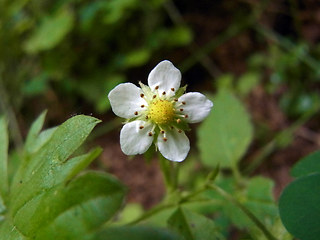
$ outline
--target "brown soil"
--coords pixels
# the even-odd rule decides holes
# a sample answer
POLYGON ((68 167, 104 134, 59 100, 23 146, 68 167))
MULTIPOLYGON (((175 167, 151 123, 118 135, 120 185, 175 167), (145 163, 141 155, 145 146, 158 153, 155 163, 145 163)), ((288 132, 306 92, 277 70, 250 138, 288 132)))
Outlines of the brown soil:
POLYGON ((147 209, 159 202, 162 198, 165 190, 161 172, 159 168, 157 160, 153 159, 148 163, 140 156, 136 156, 131 159, 122 153, 119 143, 119 132, 110 134, 104 141, 105 142, 99 141, 104 150, 100 159, 106 171, 116 175, 128 188, 127 202, 133 202, 140 203, 147 209))

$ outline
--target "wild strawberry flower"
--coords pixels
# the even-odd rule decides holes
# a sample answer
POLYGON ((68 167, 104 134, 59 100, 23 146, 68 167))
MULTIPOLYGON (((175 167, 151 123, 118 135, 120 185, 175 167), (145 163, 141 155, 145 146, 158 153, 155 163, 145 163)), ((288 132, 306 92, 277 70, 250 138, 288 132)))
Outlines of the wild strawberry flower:
POLYGON ((127 155, 144 154, 154 141, 156 147, 164 157, 171 161, 180 162, 186 158, 190 149, 190 145, 189 140, 184 131, 188 129, 188 123, 196 123, 201 121, 208 116, 213 105, 203 94, 196 92, 185 93, 186 87, 179 88, 181 80, 181 73, 170 61, 164 60, 157 65, 150 73, 148 77, 148 87, 140 82, 141 89, 132 83, 122 83, 115 87, 108 95, 113 112, 118 116, 128 120, 120 131, 120 143, 122 151, 127 155))

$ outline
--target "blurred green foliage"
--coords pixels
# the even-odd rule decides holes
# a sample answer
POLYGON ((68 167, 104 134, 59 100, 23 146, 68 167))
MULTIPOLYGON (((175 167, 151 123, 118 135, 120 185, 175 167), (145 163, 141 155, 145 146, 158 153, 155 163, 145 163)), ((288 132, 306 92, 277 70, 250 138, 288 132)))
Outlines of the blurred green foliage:
MULTIPOLYGON (((258 53, 252 56, 249 62, 249 66, 254 69, 259 69, 260 72, 266 69, 270 71, 269 81, 265 85, 265 89, 272 94, 282 88, 286 88, 286 91, 281 95, 280 102, 280 106, 288 117, 292 118, 296 118, 313 110, 320 107, 320 98, 317 89, 314 89, 314 86, 319 83, 320 73, 320 62, 309 54, 314 51, 315 56, 318 54, 316 49, 311 49, 306 41, 294 43, 287 39, 279 36, 277 36, 278 44, 269 45, 268 53, 258 53)), ((268 32, 268 37, 275 37, 273 33, 268 32)))
MULTIPOLYGON (((182 49, 183 53, 190 52, 191 56, 178 63, 183 71, 187 71, 199 63, 205 67, 211 78, 219 76, 211 73, 224 66, 216 66, 204 59, 208 56, 213 57, 215 49, 226 43, 229 39, 236 38, 242 33, 251 34, 257 39, 255 43, 264 48, 251 46, 246 70, 240 78, 236 77, 235 91, 240 95, 247 96, 257 84, 262 84, 267 91, 272 94, 283 88, 287 90, 281 94, 280 101, 281 108, 289 117, 294 118, 306 113, 315 106, 319 108, 320 97, 313 85, 318 84, 320 75, 320 64, 317 60, 320 54, 318 45, 312 45, 300 35, 288 38, 262 25, 259 19, 270 6, 270 1, 261 1, 260 3, 244 4, 239 1, 225 5, 218 2, 199 4, 199 11, 191 2, 187 1, 184 10, 191 8, 208 24, 213 19, 207 14, 217 8, 217 16, 220 8, 233 18, 222 33, 201 36, 207 41, 204 45, 196 46, 194 40, 204 42, 198 35, 199 30, 194 23, 188 24, 183 20, 183 16, 175 6, 182 7, 180 1, 158 0, 145 1, 141 0, 61 0, 57 1, 25 0, 1 0, 0 5, 0 88, 5 91, 6 96, 1 92, 1 98, 7 98, 7 102, 19 113, 24 105, 24 100, 36 96, 43 96, 51 90, 60 98, 66 99, 73 107, 79 102, 85 102, 94 107, 95 112, 104 113, 110 108, 106 95, 113 87, 121 82, 141 80, 139 75, 132 77, 135 73, 134 69, 146 65, 162 55, 161 60, 172 57, 173 50, 182 49)), ((299 21, 298 17, 293 15, 293 22, 299 21)), ((292 9, 301 10, 292 3, 292 9)), ((292 35, 300 29, 292 29, 292 35)), ((208 79, 197 79, 201 82, 208 79)), ((220 18, 221 24, 226 25, 220 18)), ((234 57, 230 54, 230 61, 234 57)))
POLYGON ((49 89, 53 89, 60 95, 72 102, 78 97, 94 105, 96 110, 100 112, 106 111, 109 107, 106 95, 113 87, 119 83, 127 80, 125 73, 127 69, 146 64, 154 53, 164 48, 168 49, 188 44, 192 39, 192 33, 188 27, 168 25, 162 8, 163 0, 142 1, 138 0, 112 0, 108 1, 100 0, 93 1, 85 0, 36 1, 20 0, 2 0, 0 4, 0 71, 3 87, 8 93, 10 102, 15 108, 19 108, 25 97, 43 94, 49 89))
MULTIPOLYGON (((95 108, 92 112, 105 113, 110 106, 106 96, 111 89, 121 82, 142 80, 136 71, 139 67, 158 62, 157 57, 170 58, 175 54, 181 60, 175 64, 184 72, 191 70, 197 73, 191 76, 201 89, 206 87, 215 105, 211 114, 199 128, 197 137, 199 153, 192 151, 188 160, 182 166, 180 181, 185 188, 190 190, 202 187, 207 172, 220 164, 222 170, 216 180, 217 184, 260 218, 263 223, 280 239, 290 239, 279 220, 274 198, 271 192, 273 181, 262 177, 251 177, 252 172, 276 150, 284 148, 294 141, 295 131, 318 113, 320 106, 319 88, 320 70, 320 46, 318 42, 313 43, 301 33, 302 21, 292 29, 287 23, 281 30, 273 16, 290 15, 291 22, 300 22, 304 13, 292 0, 287 3, 292 12, 284 12, 288 9, 280 3, 269 1, 205 1, 194 5, 194 1, 142 0, 31 0, 0 0, 0 110, 5 110, 8 104, 19 115, 32 97, 43 97, 53 92, 63 104, 71 103, 72 108, 83 102, 95 108), (262 89, 264 100, 274 96, 284 116, 283 125, 277 133, 267 125, 273 119, 267 119, 262 123, 254 122, 247 110, 256 87, 262 89), (232 72, 237 66, 227 67, 243 63, 241 71, 232 72), (166 9, 173 6, 177 3, 177 8, 166 9), (180 7, 182 13, 174 12, 180 7), (219 93, 212 97, 215 90, 219 93)), ((190 232, 183 231, 193 226, 192 221, 202 222, 210 231, 218 228, 224 237, 229 236, 230 226, 246 229, 253 239, 265 239, 251 223, 245 214, 212 191, 207 191, 197 203, 166 209, 149 221, 166 227, 166 220, 170 218, 171 229, 175 230, 188 239, 193 233, 200 238, 208 238, 198 225, 190 232), (209 221, 206 217, 214 219, 214 223, 209 221), (204 212, 206 216, 197 215, 204 212), (203 200, 210 201, 207 205, 203 200)), ((0 192, 4 196, 9 186, 3 179, 12 180, 20 157, 17 151, 10 153, 9 167, 6 166, 8 138, 6 131, 7 123, 1 117, 0 122, 1 137, 0 156, 0 192)), ((42 148, 42 144, 54 134, 56 127, 40 132, 44 118, 42 114, 26 142, 25 148, 32 154, 42 148)), ((140 205, 127 205, 120 219, 120 223, 128 223, 144 212, 140 205)), ((106 232, 114 239, 121 231, 125 240, 133 233, 143 231, 146 236, 153 235, 148 230, 132 228, 126 230, 114 228, 106 232)), ((299 172, 306 169, 306 164, 316 171, 316 161, 312 158, 293 169, 299 172)), ((292 197, 290 192, 286 192, 282 200, 289 213, 296 207, 287 204, 292 197)), ((300 184, 304 186, 304 179, 297 180, 290 188, 294 190, 294 195, 299 197, 300 184)), ((0 198, 0 222, 5 209, 7 199, 0 198)), ((264 112, 263 100, 255 111, 262 111, 267 118, 274 112, 264 112)), ((105 122, 105 132, 115 128, 114 122, 105 122)), ((307 186, 307 190, 318 185, 318 175, 307 186)), ((296 223, 288 221, 289 226, 296 230, 296 223)), ((298 218, 299 215, 288 215, 289 220, 298 218)), ((7 113, 10 126, 13 118, 7 113)), ((11 134, 14 135, 15 127, 11 128, 11 134)), ((72 130, 77 133, 78 125, 72 130)), ((31 227, 21 222, 26 228, 31 227)), ((152 69, 153 65, 142 75, 152 69)), ((307 229, 299 222, 301 228, 307 229)))

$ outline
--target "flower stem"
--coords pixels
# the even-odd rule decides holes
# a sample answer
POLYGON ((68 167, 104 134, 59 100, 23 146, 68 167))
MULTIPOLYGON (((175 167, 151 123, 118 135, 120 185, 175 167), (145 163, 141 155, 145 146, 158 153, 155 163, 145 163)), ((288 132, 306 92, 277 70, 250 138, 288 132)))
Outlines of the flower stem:
POLYGON ((159 153, 159 159, 160 165, 163 175, 164 178, 167 191, 168 195, 169 194, 173 192, 177 189, 178 185, 178 179, 179 167, 177 164, 166 159, 161 155, 159 153))
POLYGON ((240 185, 242 184, 243 180, 242 176, 239 170, 237 165, 233 165, 231 168, 232 172, 237 184, 240 185))
POLYGON ((172 162, 170 162, 171 166, 171 170, 172 182, 173 190, 176 190, 178 187, 179 170, 179 166, 178 163, 172 162))
POLYGON ((196 191, 189 194, 181 198, 176 201, 171 202, 167 202, 165 201, 156 206, 145 213, 135 220, 129 223, 129 225, 133 225, 138 223, 142 221, 151 217, 161 211, 167 209, 172 208, 181 204, 185 204, 191 202, 193 202, 189 200, 209 189, 206 187, 202 187, 196 191))
MULTIPOLYGON (((195 191, 179 199, 175 199, 179 201, 167 202, 166 201, 152 209, 148 211, 138 218, 130 223, 128 225, 133 225, 151 217, 152 216, 165 209, 171 208, 178 205, 188 203, 189 200, 198 195, 204 192, 209 189, 214 190, 227 200, 229 201, 242 210, 257 227, 261 230, 268 240, 277 240, 269 231, 259 219, 247 208, 231 195, 227 192, 215 184, 211 184, 207 181, 202 187, 195 191)), ((171 194, 177 189, 178 177, 178 166, 173 163, 171 166, 170 162, 161 156, 159 157, 160 163, 168 193, 171 194)), ((236 168, 234 173, 240 175, 239 178, 241 181, 241 176, 236 168)))
POLYGON ((169 161, 163 157, 163 156, 159 154, 159 159, 160 165, 164 179, 166 187, 167 193, 170 193, 174 191, 174 185, 172 179, 172 170, 169 161))

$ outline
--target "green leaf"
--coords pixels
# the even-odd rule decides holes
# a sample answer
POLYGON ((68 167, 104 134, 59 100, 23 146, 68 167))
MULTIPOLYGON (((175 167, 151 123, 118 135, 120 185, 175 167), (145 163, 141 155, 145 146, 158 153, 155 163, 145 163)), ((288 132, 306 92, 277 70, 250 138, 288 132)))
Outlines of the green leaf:
POLYGON ((278 215, 278 213, 273 194, 274 182, 270 179, 263 177, 258 176, 251 178, 248 184, 247 189, 247 201, 244 205, 249 209, 263 222, 267 222, 275 219, 278 215))
POLYGON ((112 1, 105 2, 105 10, 104 19, 103 19, 105 23, 110 24, 114 24, 119 21, 122 19, 120 18, 125 18, 125 13, 126 13, 137 4, 138 4, 136 0, 110 0, 112 1))
MULTIPOLYGON (((291 234, 286 230, 281 221, 279 215, 275 220, 273 224, 270 226, 269 227, 270 223, 266 224, 269 230, 272 234, 274 236, 276 236, 276 239, 281 240, 293 240, 293 238, 291 234)), ((250 234, 252 238, 252 239, 263 240, 268 240, 265 236, 260 230, 256 229, 250 229, 250 234)))
POLYGON ((6 208, 6 207, 4 203, 4 199, 3 201, 1 194, 0 197, 0 224, 1 222, 4 218, 3 213, 5 212, 6 208))
POLYGON ((213 221, 203 216, 193 212, 181 207, 179 207, 168 220, 168 226, 174 230, 179 233, 187 240, 201 240, 216 239, 220 239, 219 232, 213 221))
POLYGON ((192 41, 193 37, 192 30, 191 32, 190 28, 183 26, 180 26, 167 30, 167 44, 170 46, 181 46, 189 44, 192 41))
POLYGON ((136 49, 126 54, 124 63, 125 67, 135 67, 140 66, 146 63, 150 58, 151 53, 149 49, 147 48, 139 48, 141 49, 136 49))
MULTIPOLYGON (((61 178, 62 174, 60 172, 64 170, 73 163, 68 163, 68 157, 82 144, 94 127, 100 120, 89 116, 79 115, 68 120, 57 128, 53 133, 50 139, 40 150, 35 153, 26 161, 22 164, 16 175, 12 185, 11 203, 11 207, 10 211, 12 216, 27 202, 38 195, 43 191, 52 187, 66 180, 67 179, 61 178)), ((82 164, 80 160, 78 164, 82 164)))
POLYGON ((45 72, 43 72, 43 73, 29 80, 24 82, 22 89, 23 94, 27 96, 34 96, 44 94, 46 90, 47 91, 50 79, 48 74, 45 72))
POLYGON ((32 152, 32 149, 35 143, 42 128, 44 123, 47 111, 43 111, 40 115, 33 123, 30 129, 26 139, 25 146, 25 150, 28 152, 32 152))
POLYGON ((35 153, 40 150, 43 145, 49 141, 49 140, 52 136, 54 132, 57 128, 58 127, 54 127, 52 128, 46 129, 41 132, 32 144, 28 150, 29 152, 29 154, 31 154, 35 153))
POLYGON ((308 240, 318 240, 320 235, 320 190, 319 186, 320 178, 320 174, 318 173, 316 174, 308 175, 297 179, 291 183, 285 188, 280 197, 279 204, 280 216, 283 223, 289 232, 299 239, 308 240))
POLYGON ((131 226, 129 227, 116 227, 108 228, 102 231, 93 238, 95 240, 129 240, 127 239, 134 240, 151 240, 149 239, 156 240, 182 240, 180 237, 166 230, 152 227, 140 226, 131 226))
POLYGON ((317 152, 312 153, 307 156, 303 158, 298 162, 295 165, 292 169, 291 171, 291 175, 294 177, 301 177, 309 174, 316 173, 320 173, 320 151, 315 151, 317 152))
POLYGON ((216 89, 217 87, 220 91, 223 90, 230 91, 235 87, 233 86, 234 84, 235 79, 234 75, 230 74, 224 74, 220 76, 219 77, 215 82, 216 84, 216 89))
POLYGON ((124 196, 125 190, 122 184, 109 175, 101 173, 89 172, 74 179, 70 182, 66 184, 61 184, 42 193, 24 204, 13 218, 14 225, 26 236, 37 239, 84 239, 82 236, 88 235, 91 231, 97 230, 104 223, 108 220, 118 211, 122 204, 124 196))
POLYGON ((7 221, 0 225, 0 240, 27 240, 27 238, 22 235, 11 222, 7 221))
POLYGON ((127 224, 139 218, 144 212, 143 207, 141 204, 135 203, 127 203, 124 208, 121 212, 117 217, 117 222, 113 224, 118 226, 122 225, 127 224))
MULTIPOLYGON (((244 206, 248 209, 262 222, 266 224, 272 222, 278 215, 277 207, 275 203, 272 190, 274 185, 273 181, 267 178, 261 177, 254 177, 243 184, 245 184, 242 188, 238 188, 234 180, 230 178, 221 179, 217 179, 216 182, 219 186, 231 195, 244 206)), ((223 197, 214 191, 210 191, 206 193, 211 199, 215 200, 220 200, 222 204, 221 204, 220 208, 226 217, 231 220, 233 224, 240 228, 248 228, 250 229, 255 227, 255 225, 249 217, 238 207, 231 202, 226 201, 223 197)))
POLYGON ((219 163, 221 167, 231 167, 236 165, 246 151, 252 140, 253 132, 253 128, 249 118, 250 118, 243 105, 230 91, 225 90, 221 90, 213 100, 214 104, 215 104, 209 116, 199 128, 198 135, 198 145, 200 150, 201 158, 204 164, 211 167, 216 167, 219 163))
POLYGON ((63 166, 59 167, 57 172, 55 176, 55 178, 59 179, 60 182, 65 182, 70 180, 71 179, 82 170, 86 168, 89 164, 101 154, 102 150, 100 147, 98 147, 86 154, 72 158, 66 162, 63 166))
POLYGON ((74 16, 71 10, 66 7, 62 7, 64 8, 59 9, 55 14, 43 20, 39 26, 27 41, 25 42, 24 46, 25 50, 29 53, 35 53, 40 51, 47 50, 51 49, 57 45, 73 27, 74 20, 74 16))
POLYGON ((238 92, 242 95, 246 96, 259 82, 260 78, 261 78, 259 73, 257 72, 247 72, 240 77, 237 82, 237 92, 238 92))
MULTIPOLYGON (((7 167, 8 161, 8 146, 9 142, 8 138, 7 125, 6 121, 4 117, 0 117, 0 198, 5 199, 8 191, 8 165, 7 167)), ((1 212, 1 203, 0 205, 0 214, 1 212)))
POLYGON ((33 239, 39 240, 48 239, 64 239, 95 240, 95 235, 107 221, 111 219, 123 204, 125 189, 123 185, 111 176, 101 173, 91 172, 74 177, 102 152, 101 148, 97 148, 86 154, 70 158, 71 154, 81 145, 99 120, 88 116, 79 115, 68 120, 57 128, 44 131, 40 133, 44 119, 44 113, 35 121, 28 135, 29 147, 32 151, 23 155, 24 159, 21 163, 19 171, 16 175, 11 187, 12 191, 9 201, 9 208, 5 216, 0 216, 0 240, 33 239))

